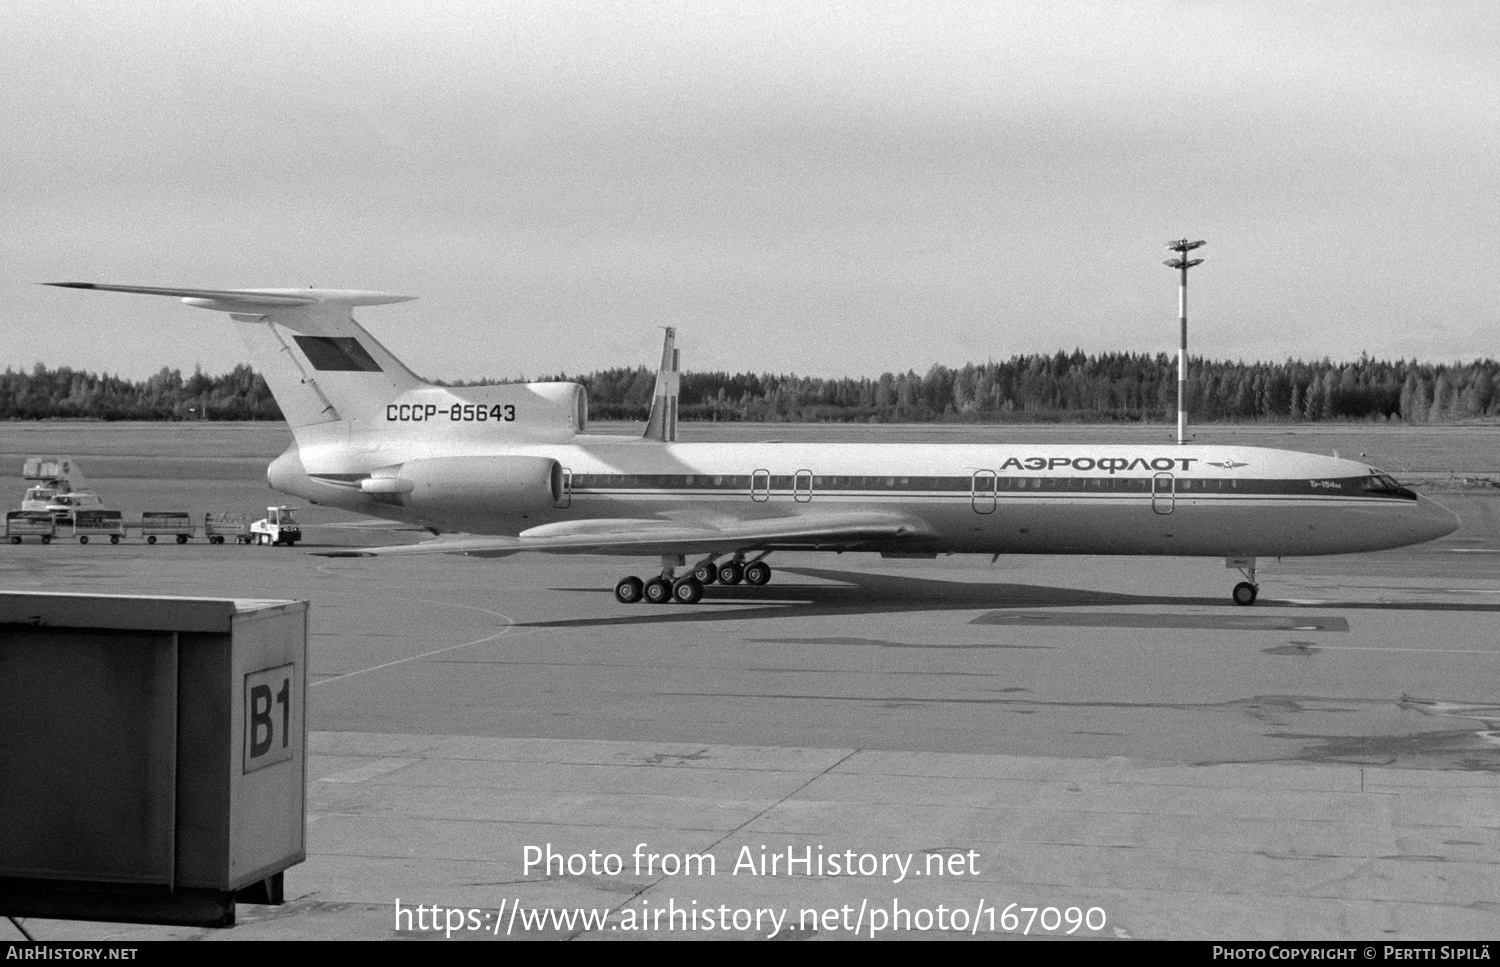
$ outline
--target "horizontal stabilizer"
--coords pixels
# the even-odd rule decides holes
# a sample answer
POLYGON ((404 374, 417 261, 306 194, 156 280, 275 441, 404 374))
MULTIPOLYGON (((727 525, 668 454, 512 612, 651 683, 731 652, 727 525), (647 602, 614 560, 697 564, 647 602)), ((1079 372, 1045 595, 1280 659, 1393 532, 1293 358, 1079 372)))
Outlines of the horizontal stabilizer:
MULTIPOLYGON (((58 282, 45 285, 87 291, 129 293, 179 298, 190 306, 228 313, 300 444, 315 436, 308 427, 337 423, 383 427, 387 405, 402 394, 431 388, 353 319, 353 308, 410 301, 413 296, 359 290, 302 288, 250 289, 213 289, 120 285, 82 282, 58 282)), ((329 437, 326 429, 318 440, 348 435, 348 426, 329 437)))
POLYGON ((356 290, 278 288, 274 289, 207 289, 135 286, 74 282, 42 283, 56 287, 177 297, 196 307, 232 312, 241 312, 324 303, 357 306, 383 305, 410 301, 418 297, 390 293, 356 290))

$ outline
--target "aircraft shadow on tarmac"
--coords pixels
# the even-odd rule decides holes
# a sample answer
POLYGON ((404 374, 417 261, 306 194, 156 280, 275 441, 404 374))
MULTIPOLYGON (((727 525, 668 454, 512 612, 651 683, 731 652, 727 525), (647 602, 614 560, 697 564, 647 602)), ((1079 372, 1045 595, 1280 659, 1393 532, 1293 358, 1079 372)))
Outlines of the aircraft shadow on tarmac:
MULTIPOLYGON (((775 582, 762 587, 709 585, 700 604, 692 606, 639 604, 632 613, 613 616, 517 623, 529 627, 581 627, 780 618, 797 618, 844 614, 892 614, 920 611, 998 610, 973 620, 977 624, 1073 625, 1130 624, 1145 627, 1348 631, 1344 619, 1264 614, 1267 608, 1424 611, 1500 612, 1500 603, 1409 601, 1382 602, 1329 600, 1282 602, 1264 598, 1257 608, 1240 608, 1223 597, 1149 595, 1007 583, 981 583, 821 569, 777 568, 775 582), (1180 611, 1157 614, 1089 615, 1086 621, 1008 614, 1022 609, 1103 607, 1214 608, 1213 613, 1184 616, 1180 611), (790 574, 832 581, 838 584, 787 584, 790 574)), ((558 588, 578 593, 599 594, 598 588, 558 588)))

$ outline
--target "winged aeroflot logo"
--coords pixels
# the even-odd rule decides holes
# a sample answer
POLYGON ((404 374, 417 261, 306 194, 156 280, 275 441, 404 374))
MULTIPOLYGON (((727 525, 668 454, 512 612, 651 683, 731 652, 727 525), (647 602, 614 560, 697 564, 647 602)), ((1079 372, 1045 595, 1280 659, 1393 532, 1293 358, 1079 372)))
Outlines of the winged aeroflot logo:
POLYGON ((1227 469, 1233 469, 1241 467, 1248 466, 1248 463, 1231 460, 1227 460, 1219 462, 1208 461, 1206 465, 1227 469))

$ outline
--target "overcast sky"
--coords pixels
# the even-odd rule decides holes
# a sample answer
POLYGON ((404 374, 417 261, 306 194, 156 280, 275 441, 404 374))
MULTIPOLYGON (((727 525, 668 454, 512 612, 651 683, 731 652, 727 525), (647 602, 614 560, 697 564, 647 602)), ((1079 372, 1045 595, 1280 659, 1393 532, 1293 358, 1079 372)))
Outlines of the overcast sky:
POLYGON ((1175 351, 1177 293, 1164 242, 1183 235, 1209 240, 1191 280, 1192 353, 1225 359, 1412 357, 1440 361, 1500 355, 1500 4, 1491 2, 729 3, 86 0, 6 0, 0 7, 0 366, 63 365, 140 377, 165 366, 221 372, 247 358, 225 318, 165 299, 40 288, 34 282, 75 281, 207 287, 318 286, 402 291, 418 302, 361 310, 361 321, 420 374, 445 378, 552 374, 655 361, 662 325, 677 325, 685 368, 867 375, 1039 351, 1175 351))

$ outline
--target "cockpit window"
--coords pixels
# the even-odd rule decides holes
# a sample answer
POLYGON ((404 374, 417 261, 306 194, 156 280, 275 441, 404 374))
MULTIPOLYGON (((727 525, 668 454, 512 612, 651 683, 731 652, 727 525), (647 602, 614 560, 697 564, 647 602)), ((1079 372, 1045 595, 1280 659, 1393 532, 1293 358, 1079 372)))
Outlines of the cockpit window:
POLYGON ((1390 476, 1382 473, 1376 473, 1364 479, 1362 490, 1369 492, 1401 492, 1405 490, 1400 483, 1390 476))

